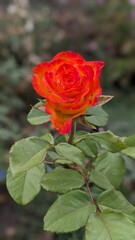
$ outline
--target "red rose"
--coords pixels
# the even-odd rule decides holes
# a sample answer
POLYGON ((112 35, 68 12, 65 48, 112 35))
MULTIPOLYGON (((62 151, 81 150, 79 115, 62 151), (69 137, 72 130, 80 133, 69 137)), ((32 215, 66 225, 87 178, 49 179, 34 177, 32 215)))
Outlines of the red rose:
POLYGON ((64 134, 70 131, 73 118, 77 117, 84 114, 87 108, 96 104, 98 100, 98 98, 101 94, 102 90, 99 83, 99 80, 101 69, 104 65, 104 62, 98 61, 86 61, 78 54, 71 51, 66 51, 57 54, 50 62, 44 62, 36 66, 33 70, 34 74, 33 79, 33 86, 35 90, 38 94, 46 99, 45 107, 45 111, 51 115, 51 121, 53 125, 59 132, 59 133, 64 134))

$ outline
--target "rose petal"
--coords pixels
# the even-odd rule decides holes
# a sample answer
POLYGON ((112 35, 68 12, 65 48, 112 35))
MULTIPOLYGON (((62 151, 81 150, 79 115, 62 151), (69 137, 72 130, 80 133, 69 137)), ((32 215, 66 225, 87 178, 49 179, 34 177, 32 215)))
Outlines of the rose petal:
POLYGON ((70 61, 70 62, 78 59, 79 61, 79 59, 83 61, 84 63, 84 60, 80 54, 73 52, 69 50, 68 51, 64 51, 57 54, 55 55, 57 56, 53 57, 52 61, 56 60, 57 59, 61 59, 65 61, 70 61))

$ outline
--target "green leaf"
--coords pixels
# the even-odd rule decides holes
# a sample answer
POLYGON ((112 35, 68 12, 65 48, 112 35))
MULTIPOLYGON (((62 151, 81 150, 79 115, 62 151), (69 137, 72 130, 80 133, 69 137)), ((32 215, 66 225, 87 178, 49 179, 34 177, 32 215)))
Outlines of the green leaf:
POLYGON ((31 137, 29 138, 23 139, 15 143, 12 147, 10 153, 10 163, 11 171, 13 175, 14 176, 18 174, 28 170, 41 163, 44 159, 46 155, 47 151, 50 146, 50 144, 42 139, 38 137, 31 137))
POLYGON ((95 106, 97 107, 92 107, 88 108, 85 114, 85 119, 90 123, 94 125, 99 127, 104 126, 107 124, 108 118, 108 114, 99 106, 95 106))
POLYGON ((119 137, 115 135, 111 132, 109 131, 105 131, 107 132, 101 132, 97 133, 89 134, 89 136, 87 136, 87 138, 92 140, 96 142, 100 147, 105 149, 111 152, 117 152, 122 150, 126 148, 125 144, 123 142, 119 137))
POLYGON ((40 108, 41 104, 41 102, 38 103, 34 106, 32 108, 29 113, 27 117, 28 122, 33 125, 37 125, 45 123, 49 121, 50 121, 50 115, 46 113, 47 112, 41 110, 40 108))
POLYGON ((51 231, 51 232, 64 233, 74 231, 82 227, 86 224, 87 220, 90 215, 91 214, 96 211, 95 207, 92 203, 91 205, 88 195, 84 192, 79 190, 75 190, 75 191, 70 192, 60 196, 59 197, 53 204, 49 210, 48 211, 44 219, 44 230, 51 231))
POLYGON ((124 142, 126 146, 131 147, 135 147, 135 134, 130 136, 125 138, 124 142))
POLYGON ((76 131, 74 138, 74 141, 72 142, 76 143, 85 139, 86 139, 87 136, 89 136, 89 133, 85 131, 76 131))
POLYGON ((76 143, 76 146, 80 149, 81 149, 85 156, 88 157, 95 157, 97 155, 98 151, 97 144, 91 140, 90 140, 86 138, 86 139, 83 140, 76 143))
POLYGON ((61 143, 62 142, 66 142, 66 139, 64 134, 62 134, 64 135, 60 134, 56 136, 55 139, 55 144, 61 143))
POLYGON ((135 238, 135 226, 133 222, 129 220, 126 216, 121 213, 110 211, 112 210, 106 210, 99 215, 95 214, 90 215, 88 222, 86 226, 86 240, 130 240, 134 240, 135 238))
POLYGON ((47 153, 50 159, 54 161, 55 163, 64 164, 62 165, 67 164, 72 164, 72 162, 66 159, 65 159, 58 154, 52 149, 47 152, 47 153))
POLYGON ((121 192, 117 191, 114 189, 110 189, 108 190, 103 192, 98 198, 97 202, 99 207, 100 207, 101 211, 105 208, 103 207, 110 208, 113 210, 116 210, 121 212, 127 215, 127 216, 130 220, 135 221, 135 207, 125 198, 121 192))
POLYGON ((135 147, 131 147, 133 146, 129 147, 125 148, 127 149, 122 150, 122 154, 123 153, 129 157, 133 158, 134 160, 135 158, 135 147))
POLYGON ((94 169, 92 169, 90 175, 90 180, 98 186, 103 189, 108 189, 113 188, 113 185, 109 182, 108 178, 98 171, 94 169))
POLYGON ((118 153, 114 153, 106 152, 107 153, 100 154, 97 158, 95 162, 95 169, 99 171, 102 174, 108 178, 110 183, 117 188, 121 183, 123 179, 125 172, 125 162, 122 156, 118 153))
POLYGON ((50 158, 54 161, 55 161, 60 158, 60 155, 55 152, 55 149, 51 148, 53 149, 49 149, 47 153, 49 157, 50 158))
POLYGON ((61 167, 57 167, 57 168, 46 174, 45 175, 42 182, 42 187, 47 190, 49 190, 55 192, 64 193, 72 190, 75 189, 80 188, 83 184, 84 186, 84 181, 81 175, 77 171, 68 169, 65 169, 61 167))
POLYGON ((41 137, 42 139, 48 142, 53 145, 54 143, 54 139, 51 133, 47 133, 41 137))
POLYGON ((133 158, 134 160, 135 158, 135 134, 130 136, 126 138, 125 138, 124 142, 127 147, 127 148, 122 151, 123 153, 129 157, 133 158))
POLYGON ((45 171, 44 164, 37 166, 25 172, 21 173, 17 176, 14 179, 13 177, 10 168, 8 169, 7 176, 7 188, 12 198, 19 204, 20 204, 24 205, 30 202, 39 192, 41 188, 41 184, 40 184, 45 171))
POLYGON ((59 143, 55 148, 57 153, 63 158, 65 158, 65 159, 70 161, 71 162, 75 163, 79 165, 82 165, 85 157, 84 156, 82 151, 78 148, 67 143, 59 143))

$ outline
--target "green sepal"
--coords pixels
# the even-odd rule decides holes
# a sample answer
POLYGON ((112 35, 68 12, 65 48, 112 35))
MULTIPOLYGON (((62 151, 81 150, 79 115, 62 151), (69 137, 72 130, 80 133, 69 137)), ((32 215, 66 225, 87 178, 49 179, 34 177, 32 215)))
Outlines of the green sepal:
POLYGON ((113 100, 111 99, 115 96, 107 95, 101 95, 100 97, 99 95, 98 102, 96 105, 97 106, 101 106, 105 104, 111 100, 113 100))

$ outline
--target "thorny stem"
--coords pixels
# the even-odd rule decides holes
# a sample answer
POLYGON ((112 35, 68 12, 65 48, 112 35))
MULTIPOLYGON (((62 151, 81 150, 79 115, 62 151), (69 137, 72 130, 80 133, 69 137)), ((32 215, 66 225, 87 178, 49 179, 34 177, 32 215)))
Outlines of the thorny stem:
POLYGON ((72 144, 74 135, 76 131, 76 123, 73 119, 72 126, 70 136, 68 142, 70 144, 72 144))

